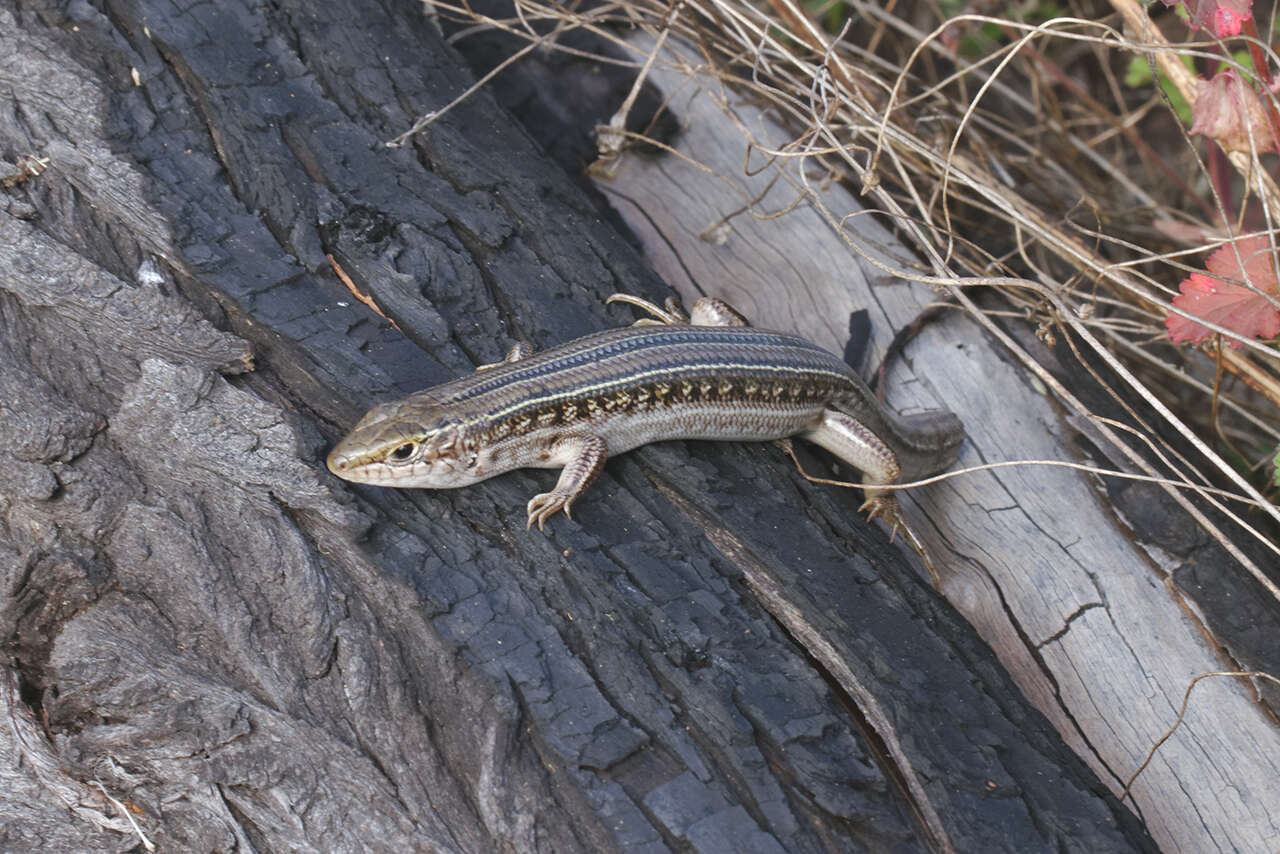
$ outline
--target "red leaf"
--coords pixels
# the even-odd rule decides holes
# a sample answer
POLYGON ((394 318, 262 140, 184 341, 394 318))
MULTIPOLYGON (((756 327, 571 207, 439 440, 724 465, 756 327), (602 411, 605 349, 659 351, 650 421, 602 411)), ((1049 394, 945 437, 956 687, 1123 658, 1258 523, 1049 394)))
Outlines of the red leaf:
POLYGON ((1194 122, 1190 132, 1207 136, 1217 141, 1225 151, 1255 151, 1259 153, 1274 151, 1276 146, 1264 106, 1255 90, 1245 82, 1233 68, 1215 75, 1210 81, 1200 81, 1200 91, 1193 108, 1194 122))
MULTIPOLYGON (((1252 0, 1186 0, 1185 4, 1190 17, 1190 24, 1193 29, 1204 28, 1220 39, 1240 33, 1243 22, 1252 18, 1252 0)), ((1180 0, 1163 0, 1165 5, 1171 7, 1176 5, 1180 0)))
MULTIPOLYGON (((1173 300, 1173 305, 1191 315, 1226 328, 1244 337, 1273 338, 1280 334, 1280 313, 1266 295, 1277 293, 1277 283, 1270 244, 1265 235, 1238 239, 1234 244, 1226 244, 1211 255, 1206 264, 1208 271, 1222 278, 1195 273, 1180 284, 1180 295, 1173 300), (1253 288, 1223 280, 1227 278, 1250 282, 1253 288)), ((1201 324, 1170 312, 1165 322, 1171 340, 1197 343, 1211 337, 1215 332, 1201 324)), ((1230 346, 1239 348, 1239 341, 1227 339, 1230 346)))

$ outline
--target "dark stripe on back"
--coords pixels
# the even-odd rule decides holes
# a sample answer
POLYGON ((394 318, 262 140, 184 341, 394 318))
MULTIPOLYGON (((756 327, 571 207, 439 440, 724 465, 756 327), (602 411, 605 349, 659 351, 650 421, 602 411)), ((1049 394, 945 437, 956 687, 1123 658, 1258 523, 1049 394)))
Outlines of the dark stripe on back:
MULTIPOLYGON (((743 327, 671 327, 629 327, 595 333, 509 365, 500 365, 453 384, 456 390, 441 399, 440 403, 455 403, 471 400, 493 391, 538 380, 564 371, 626 357, 656 348, 705 346, 724 351, 724 360, 757 365, 766 370, 775 363, 853 372, 842 361, 822 348, 803 339, 774 332, 743 327)), ((620 365, 619 380, 631 373, 630 366, 620 365)), ((672 371, 681 369, 677 359, 669 362, 672 371)), ((599 381, 609 380, 606 373, 599 381)), ((696 372, 696 364, 687 367, 696 372)))

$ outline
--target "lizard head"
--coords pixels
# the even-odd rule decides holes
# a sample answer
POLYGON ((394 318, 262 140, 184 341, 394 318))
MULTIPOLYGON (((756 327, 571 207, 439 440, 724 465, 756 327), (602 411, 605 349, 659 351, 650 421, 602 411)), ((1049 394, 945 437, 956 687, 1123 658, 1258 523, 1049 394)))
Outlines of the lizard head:
POLYGON ((398 487, 446 488, 462 486, 477 480, 466 471, 472 463, 464 449, 459 425, 450 421, 445 414, 445 408, 433 399, 417 395, 403 401, 378 405, 372 408, 332 450, 327 459, 327 466, 333 474, 352 482, 398 487))

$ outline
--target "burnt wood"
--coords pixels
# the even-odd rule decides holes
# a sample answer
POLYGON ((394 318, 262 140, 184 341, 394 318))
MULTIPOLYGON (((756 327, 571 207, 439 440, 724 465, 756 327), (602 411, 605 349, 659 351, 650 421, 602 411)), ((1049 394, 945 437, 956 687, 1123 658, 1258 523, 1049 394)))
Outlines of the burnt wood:
POLYGON ((521 472, 451 493, 349 487, 324 472, 322 454, 367 406, 494 362, 518 339, 543 347, 631 318, 601 303, 614 290, 660 300, 668 293, 598 206, 484 91, 452 110, 401 149, 383 145, 423 113, 443 108, 474 81, 416 3, 123 2, 0 5, 0 155, 49 157, 49 171, 4 191, 0 227, 0 616, 8 650, 0 850, 132 851, 140 842, 96 785, 124 804, 163 851, 1150 851, 1144 831, 1021 696, 980 639, 856 510, 857 497, 805 484, 772 447, 670 443, 617 458, 568 519, 526 533, 523 504, 555 474, 521 472), (330 257, 383 311, 375 314, 340 281, 330 257))

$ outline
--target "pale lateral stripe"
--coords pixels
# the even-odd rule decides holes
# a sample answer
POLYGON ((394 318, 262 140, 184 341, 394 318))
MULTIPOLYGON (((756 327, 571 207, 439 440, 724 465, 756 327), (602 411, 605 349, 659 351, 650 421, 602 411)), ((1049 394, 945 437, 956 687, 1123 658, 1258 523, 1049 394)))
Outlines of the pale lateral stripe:
POLYGON ((588 397, 600 392, 662 376, 677 376, 681 373, 717 372, 734 370, 799 375, 803 374, 823 376, 848 383, 849 375, 816 367, 791 367, 777 364, 747 363, 722 363, 710 364, 705 362, 687 366, 669 365, 629 374, 598 384, 575 387, 571 392, 561 391, 535 398, 528 398, 518 401, 499 411, 480 415, 464 422, 466 428, 485 421, 500 421, 525 408, 535 408, 546 403, 584 396, 588 397))
POLYGON ((766 349, 787 348, 809 352, 832 358, 832 354, 806 340, 767 330, 757 330, 746 327, 701 327, 671 328, 659 327, 641 332, 632 328, 604 331, 570 343, 577 344, 596 336, 606 339, 574 352, 562 354, 556 359, 533 365, 522 365, 526 361, 537 362, 542 354, 536 354, 510 366, 502 365, 498 369, 510 369, 505 376, 482 379, 453 398, 450 402, 460 402, 477 398, 498 390, 507 384, 553 377, 562 370, 627 357, 653 349, 693 345, 751 347, 766 349), (634 337, 616 334, 635 332, 634 337))

